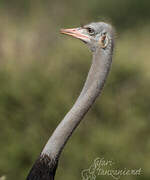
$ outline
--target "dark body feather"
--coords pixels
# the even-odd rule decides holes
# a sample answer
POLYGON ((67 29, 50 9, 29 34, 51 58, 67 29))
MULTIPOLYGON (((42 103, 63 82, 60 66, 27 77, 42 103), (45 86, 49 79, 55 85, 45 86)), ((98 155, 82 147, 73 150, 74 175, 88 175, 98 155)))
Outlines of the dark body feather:
POLYGON ((58 162, 55 158, 55 160, 53 160, 47 155, 41 155, 36 161, 29 173, 28 178, 27 176, 26 180, 54 180, 54 178, 58 162))

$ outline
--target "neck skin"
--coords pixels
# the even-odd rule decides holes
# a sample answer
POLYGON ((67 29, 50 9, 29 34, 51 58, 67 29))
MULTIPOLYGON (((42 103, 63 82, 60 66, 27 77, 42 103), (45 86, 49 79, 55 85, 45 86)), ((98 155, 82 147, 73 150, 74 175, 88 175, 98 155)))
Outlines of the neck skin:
POLYGON ((60 123, 48 141, 42 152, 40 156, 34 164, 28 175, 26 180, 54 180, 55 174, 57 167, 59 157, 66 143, 73 132, 90 108, 96 99, 98 95, 100 95, 106 79, 111 65, 112 59, 112 48, 110 48, 109 53, 99 47, 96 50, 93 54, 93 58, 92 63, 87 79, 83 88, 80 95, 72 108, 60 123))
POLYGON ((112 59, 112 49, 110 49, 110 53, 105 54, 105 50, 98 47, 94 53, 93 54, 92 64, 86 81, 84 86, 79 97, 72 108, 60 123, 48 141, 41 154, 42 157, 42 155, 46 155, 50 157, 50 158, 54 160, 59 158, 60 154, 69 138, 72 134, 75 129, 88 111, 96 99, 99 94, 101 94, 101 92, 108 74, 111 65, 112 59))

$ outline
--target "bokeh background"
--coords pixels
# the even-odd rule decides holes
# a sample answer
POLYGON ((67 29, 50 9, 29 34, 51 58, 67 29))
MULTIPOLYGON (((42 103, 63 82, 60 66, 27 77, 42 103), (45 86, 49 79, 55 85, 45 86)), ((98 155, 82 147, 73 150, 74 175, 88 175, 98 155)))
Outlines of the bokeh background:
MULTIPOLYGON (((59 29, 63 28, 76 27, 91 21, 99 21, 103 20, 112 23, 116 29, 116 47, 113 62, 112 69, 101 97, 94 105, 75 132, 65 148, 59 162, 59 167, 56 175, 56 179, 74 180, 81 179, 81 174, 82 170, 89 168, 93 162, 97 157, 113 161, 114 165, 105 169, 142 169, 142 174, 139 176, 124 176, 119 179, 126 180, 146 180, 150 179, 150 20, 150 1, 146 0, 127 0, 123 1, 117 0, 69 0, 42 1, 38 0, 18 0, 8 1, 0 0, 0 176, 5 175, 8 180, 23 180, 27 175, 32 165, 38 156, 54 129, 74 103, 82 87, 91 63, 91 54, 86 46, 80 41, 59 34, 59 29)), ((98 176, 96 180, 111 180, 113 177, 105 176, 98 176)))

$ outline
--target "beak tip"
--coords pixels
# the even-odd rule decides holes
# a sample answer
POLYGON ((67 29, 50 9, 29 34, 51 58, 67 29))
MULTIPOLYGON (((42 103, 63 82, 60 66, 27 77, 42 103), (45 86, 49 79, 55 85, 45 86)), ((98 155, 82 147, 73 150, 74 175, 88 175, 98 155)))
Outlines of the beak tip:
POLYGON ((64 31, 64 29, 60 29, 60 33, 63 33, 64 31))

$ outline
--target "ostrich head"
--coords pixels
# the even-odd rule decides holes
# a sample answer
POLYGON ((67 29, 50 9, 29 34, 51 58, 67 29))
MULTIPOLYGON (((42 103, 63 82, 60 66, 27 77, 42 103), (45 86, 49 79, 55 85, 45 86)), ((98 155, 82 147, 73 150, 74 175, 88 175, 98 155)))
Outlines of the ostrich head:
POLYGON ((93 22, 93 23, 88 24, 81 27, 69 29, 61 29, 61 33, 69 35, 81 40, 85 43, 86 43, 88 47, 89 47, 92 52, 95 52, 98 47, 99 49, 99 47, 105 51, 110 50, 112 47, 113 49, 114 30, 113 32, 112 26, 103 22, 96 22, 98 23, 93 22))

